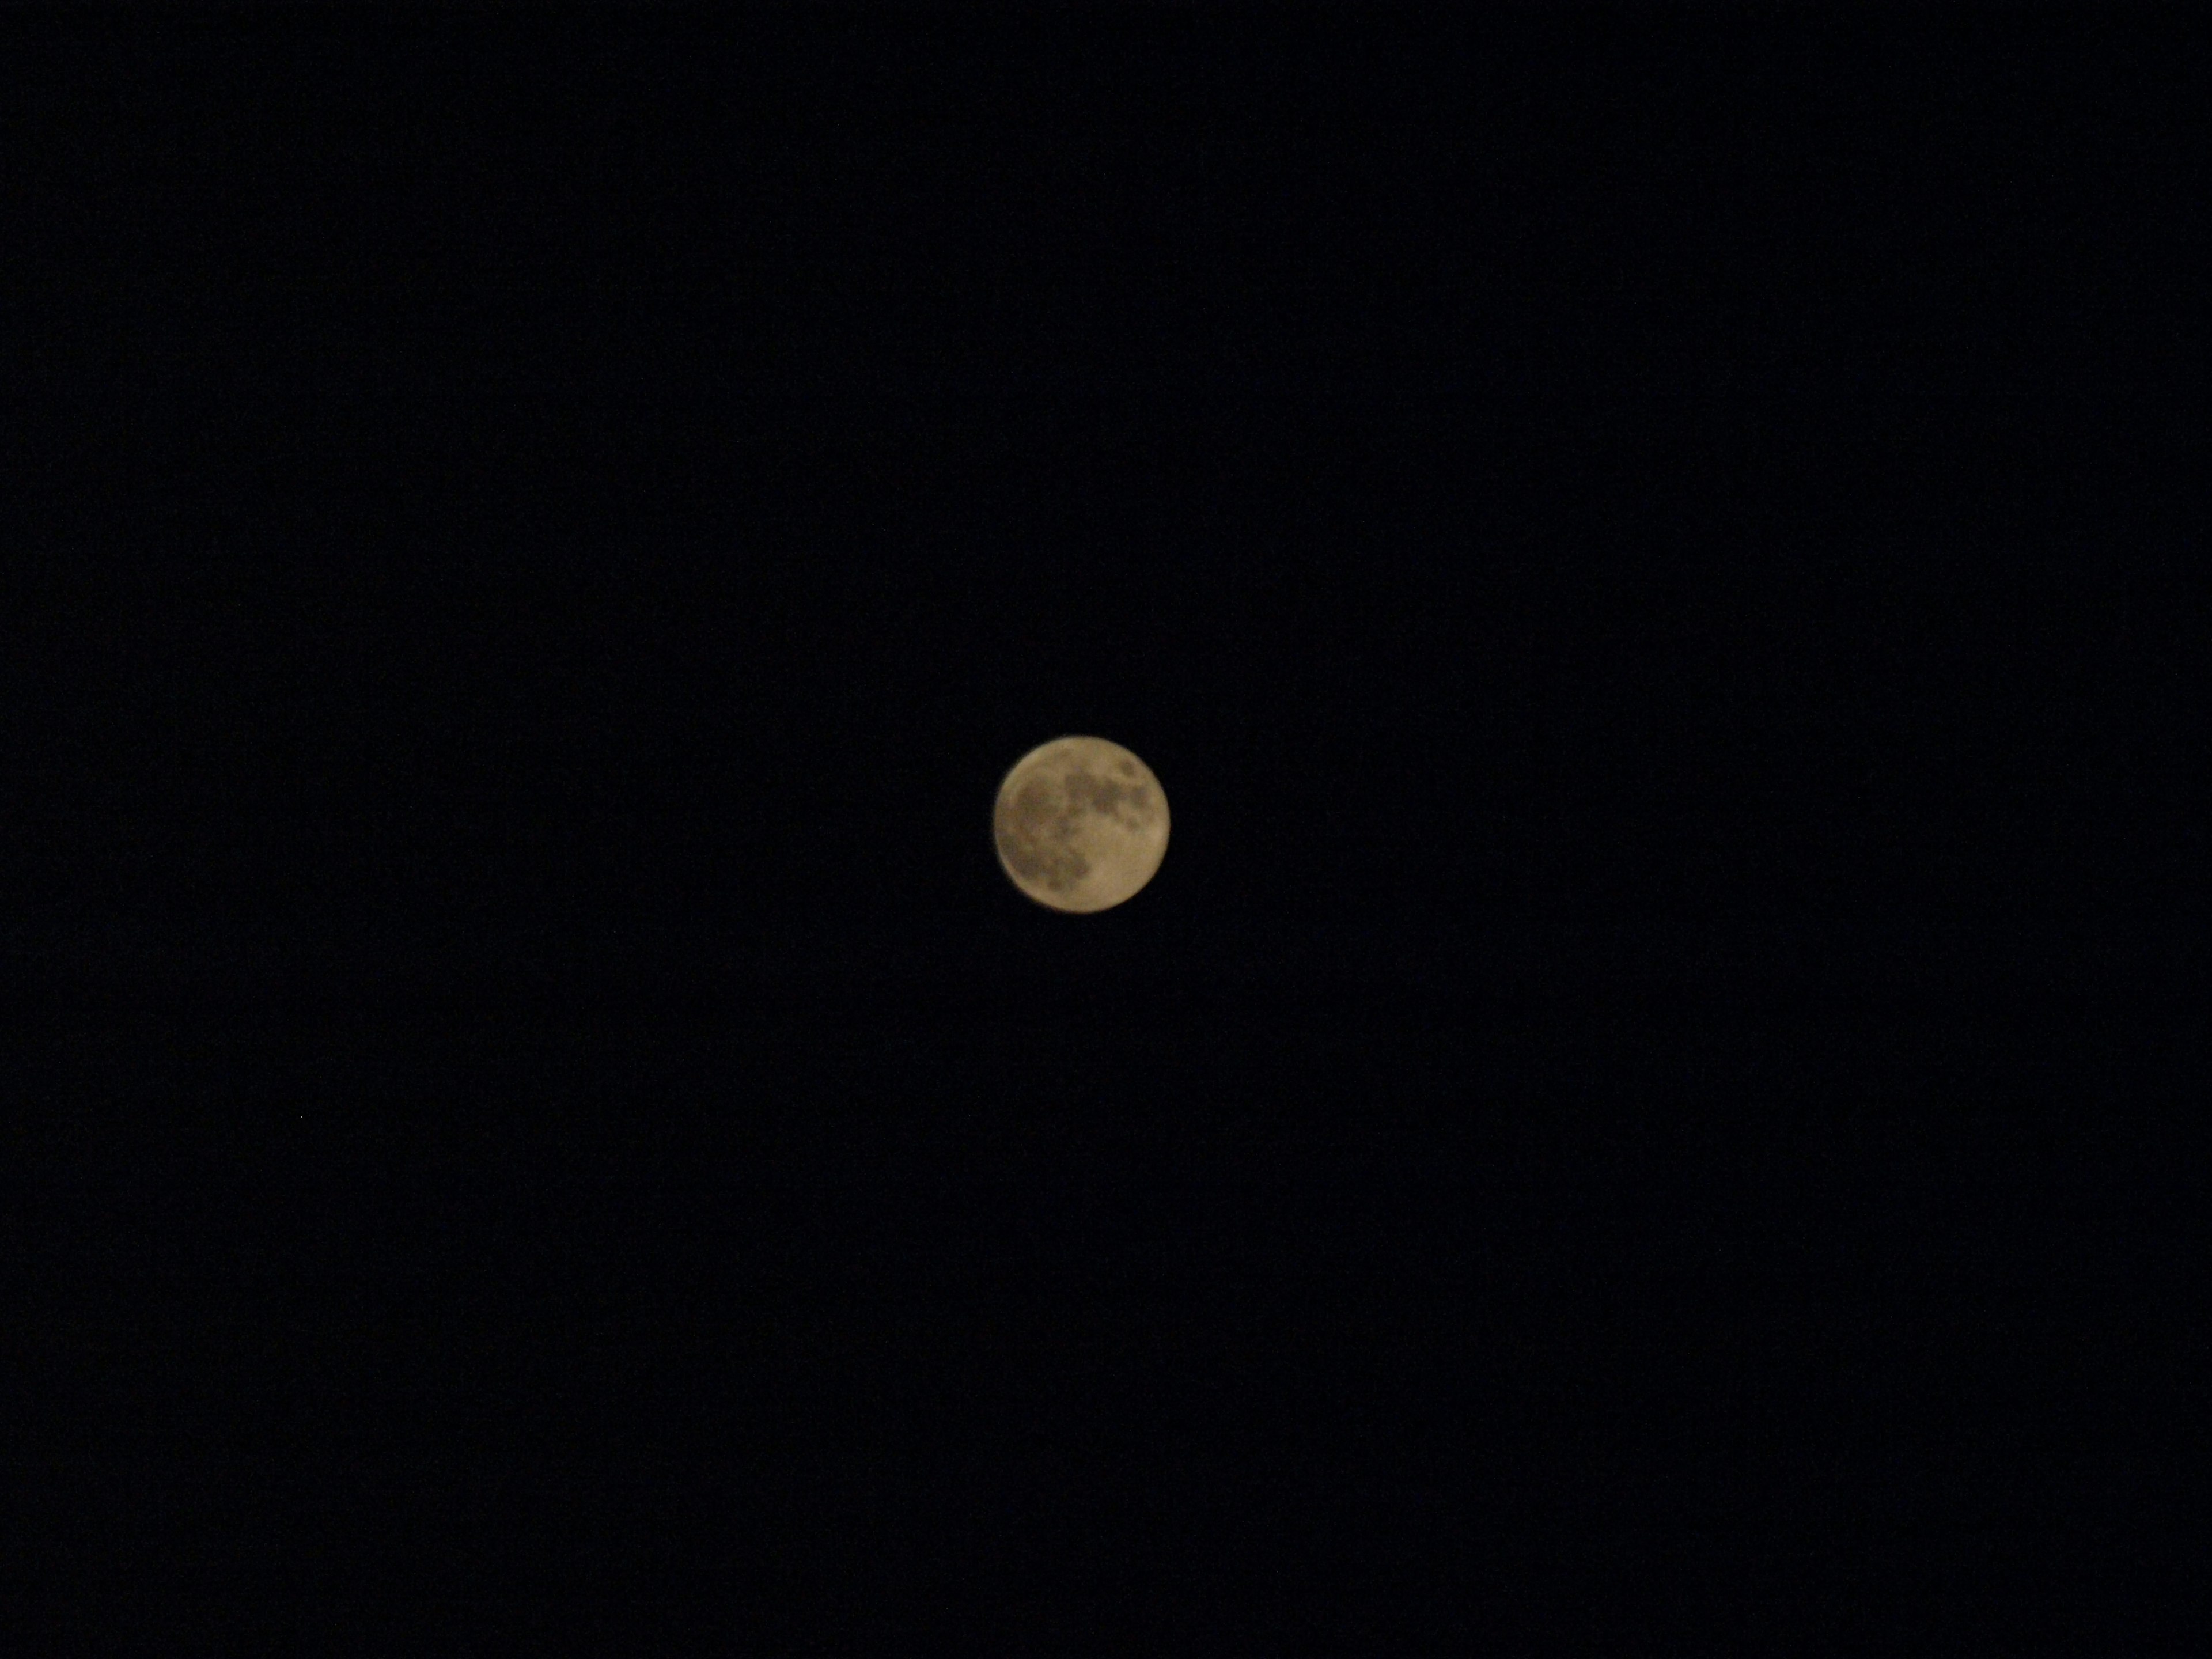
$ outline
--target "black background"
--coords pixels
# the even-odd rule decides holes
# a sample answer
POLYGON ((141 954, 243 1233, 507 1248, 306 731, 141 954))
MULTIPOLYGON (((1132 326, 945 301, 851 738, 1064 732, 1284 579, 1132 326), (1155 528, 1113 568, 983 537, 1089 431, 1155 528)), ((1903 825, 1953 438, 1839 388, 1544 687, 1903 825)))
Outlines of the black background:
POLYGON ((8 310, 4 955, 25 1086, 5 1119, 6 1600, 58 1631, 91 1606, 159 1615, 165 1651, 499 1652, 585 1638, 599 1650, 1176 1652, 1861 1651, 1991 1634, 2148 1653, 2203 1557, 2165 1521, 2182 1441, 2147 1433, 2202 1328, 2166 1276, 2189 1254, 2197 1180, 2166 1139, 2202 1014, 2159 988, 2203 951, 2171 872, 2204 837, 2182 814, 2181 647, 2203 608, 2167 577, 2202 538, 2172 476, 2199 441, 2201 177, 2184 177, 2203 60, 2172 27, 2027 17, 1426 22, 1144 11, 1021 17, 821 12, 744 30, 655 15, 10 20, 0 51, 8 310), (991 856, 988 803, 1015 757, 1066 731, 1126 743, 1163 778, 1176 838, 1155 883, 1122 909, 1068 919, 1021 899, 991 856))

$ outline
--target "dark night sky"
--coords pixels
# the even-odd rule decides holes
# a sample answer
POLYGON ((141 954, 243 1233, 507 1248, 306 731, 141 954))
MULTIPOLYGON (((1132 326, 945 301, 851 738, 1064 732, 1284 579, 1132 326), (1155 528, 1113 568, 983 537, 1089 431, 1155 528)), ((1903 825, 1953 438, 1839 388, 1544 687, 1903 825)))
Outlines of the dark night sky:
POLYGON ((1492 1652, 1834 1636, 1847 1651, 2018 1623, 2045 1638, 2167 1607, 2184 1558, 2154 1522, 2174 1477, 2129 1441, 2182 1341, 2149 1291, 2190 1211, 2153 1109, 2200 1018, 2157 988, 2203 951, 2166 872, 2204 839, 2182 816, 2181 643, 2204 611, 2167 578, 2203 538, 2171 475, 2201 431, 2201 178, 2184 174, 2203 58, 2145 22, 1575 20, 1491 28, 1158 9, 1016 20, 822 12, 745 32, 656 15, 10 19, 0 34, 7 514, 0 960, 35 1080, 8 1116, 0 1245, 9 1368, 30 1382, 0 1507, 3 1596, 63 1623, 78 1598, 181 1596, 319 1652, 487 1653, 581 1629, 708 1650, 1145 1652, 1492 1652), (991 792, 1022 751, 1066 731, 1124 742, 1163 778, 1176 836, 1155 884, 1115 913, 1064 919, 1013 893, 990 854, 991 792))

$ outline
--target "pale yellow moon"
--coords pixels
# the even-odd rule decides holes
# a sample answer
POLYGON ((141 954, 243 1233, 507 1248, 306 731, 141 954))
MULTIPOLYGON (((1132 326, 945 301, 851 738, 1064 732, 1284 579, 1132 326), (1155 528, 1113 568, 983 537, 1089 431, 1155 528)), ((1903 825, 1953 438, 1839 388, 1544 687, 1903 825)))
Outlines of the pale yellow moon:
POLYGON ((1000 787, 994 814, 994 837, 1000 863, 1013 885, 1031 899, 1054 910, 1074 913, 1100 912, 1124 902, 1149 884, 1163 860, 1170 823, 1164 793, 1151 769, 1130 750, 1101 738, 1067 735, 1037 746, 1016 763, 1000 787))

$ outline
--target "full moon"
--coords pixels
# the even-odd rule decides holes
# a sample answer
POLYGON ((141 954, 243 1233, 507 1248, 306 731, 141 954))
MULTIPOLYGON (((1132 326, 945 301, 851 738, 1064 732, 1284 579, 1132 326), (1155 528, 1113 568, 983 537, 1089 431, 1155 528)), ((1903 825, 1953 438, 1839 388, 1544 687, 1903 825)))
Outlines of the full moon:
POLYGON ((1041 904, 1061 912, 1091 913, 1119 906, 1146 886, 1161 865, 1169 836, 1169 812, 1164 792, 1150 769, 1127 748, 1096 737, 1070 736, 1054 739, 1030 751, 1009 771, 999 790, 994 816, 994 837, 1000 864, 1017 889, 1041 904))

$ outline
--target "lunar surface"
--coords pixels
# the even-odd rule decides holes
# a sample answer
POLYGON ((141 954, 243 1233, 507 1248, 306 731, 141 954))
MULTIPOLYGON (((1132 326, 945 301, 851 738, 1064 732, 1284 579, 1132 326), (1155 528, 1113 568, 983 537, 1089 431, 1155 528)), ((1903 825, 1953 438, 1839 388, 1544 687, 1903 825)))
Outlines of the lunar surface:
POLYGON ((1093 737, 1069 736, 1046 742, 1021 758, 1000 786, 993 817, 999 859, 1009 878, 1024 895, 1054 910, 1085 914, 1124 903, 1148 884, 1162 862, 1169 835, 1169 811, 1159 782, 1141 760, 1119 744, 1093 737))

